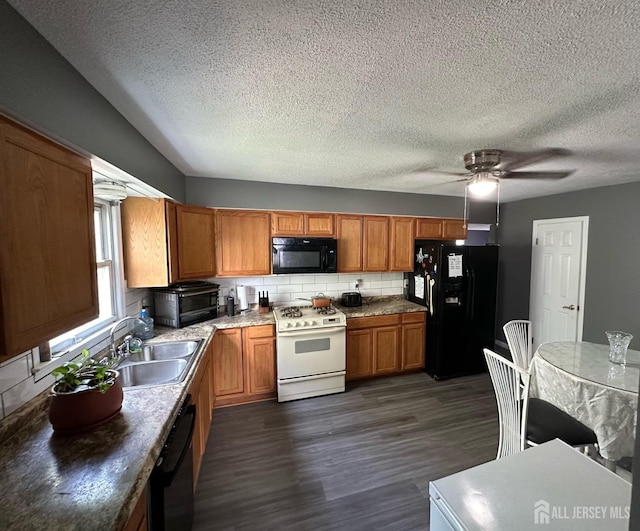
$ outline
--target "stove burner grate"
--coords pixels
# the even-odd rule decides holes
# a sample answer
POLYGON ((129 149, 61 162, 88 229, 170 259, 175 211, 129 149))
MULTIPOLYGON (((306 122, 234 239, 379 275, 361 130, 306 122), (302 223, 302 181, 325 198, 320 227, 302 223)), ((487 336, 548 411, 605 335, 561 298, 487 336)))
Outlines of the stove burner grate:
POLYGON ((336 309, 330 306, 328 307, 322 307, 316 308, 317 314, 324 315, 334 315, 338 312, 337 311, 336 309))
POLYGON ((291 307, 287 307, 282 309, 281 311, 281 315, 286 318, 297 318, 302 316, 302 312, 300 308, 295 306, 291 307))

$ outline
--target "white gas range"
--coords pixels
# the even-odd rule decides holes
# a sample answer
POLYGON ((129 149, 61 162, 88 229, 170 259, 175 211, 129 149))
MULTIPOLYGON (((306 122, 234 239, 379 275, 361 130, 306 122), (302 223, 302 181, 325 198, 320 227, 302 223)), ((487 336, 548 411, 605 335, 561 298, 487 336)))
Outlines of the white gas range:
POLYGON ((280 402, 341 392, 345 392, 346 358, 346 315, 332 307, 324 308, 313 308, 309 306, 274 308, 276 324, 277 354, 277 378, 278 400, 280 402))

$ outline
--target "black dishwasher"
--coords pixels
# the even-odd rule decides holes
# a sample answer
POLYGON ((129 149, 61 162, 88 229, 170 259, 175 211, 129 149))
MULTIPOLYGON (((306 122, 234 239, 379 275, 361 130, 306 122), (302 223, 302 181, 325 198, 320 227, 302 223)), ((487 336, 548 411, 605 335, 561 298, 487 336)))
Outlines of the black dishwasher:
POLYGON ((153 531, 186 531, 191 529, 193 520, 194 503, 193 498, 193 458, 191 444, 196 418, 196 405, 191 403, 191 395, 188 395, 180 409, 151 475, 149 482, 149 528, 153 531))

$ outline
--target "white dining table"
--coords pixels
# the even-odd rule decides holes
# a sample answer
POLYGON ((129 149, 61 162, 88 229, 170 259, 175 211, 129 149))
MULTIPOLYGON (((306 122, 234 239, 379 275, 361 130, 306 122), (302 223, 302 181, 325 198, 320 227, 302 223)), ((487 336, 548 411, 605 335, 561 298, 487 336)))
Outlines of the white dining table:
POLYGON ((540 345, 534 355, 531 366, 530 396, 541 398, 555 405, 593 430, 597 438, 600 455, 605 458, 607 467, 615 470, 615 464, 621 457, 633 455, 635 438, 640 372, 640 352, 629 349, 627 353, 627 364, 623 366, 609 362, 609 346, 586 342, 550 342, 540 345))

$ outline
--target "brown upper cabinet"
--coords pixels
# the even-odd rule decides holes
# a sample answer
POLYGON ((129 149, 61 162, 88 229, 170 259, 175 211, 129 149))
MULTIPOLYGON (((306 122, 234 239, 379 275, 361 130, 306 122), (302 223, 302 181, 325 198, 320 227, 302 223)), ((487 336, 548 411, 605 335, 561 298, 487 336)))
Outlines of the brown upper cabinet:
POLYGON ((338 272, 413 271, 414 224, 417 220, 411 217, 370 216, 360 216, 345 214, 336 214, 336 221, 338 245, 338 272))
POLYGON ((334 220, 334 214, 326 213, 284 212, 272 212, 271 216, 272 230, 272 236, 285 237, 287 236, 296 237, 308 236, 313 237, 331 237, 335 236, 334 220))
POLYGON ((334 237, 335 233, 334 214, 324 213, 305 213, 305 236, 330 237, 334 237))
POLYGON ((235 210, 228 210, 222 209, 216 211, 216 244, 217 276, 236 276, 267 275, 271 274, 271 236, 270 213, 265 211, 235 210))
POLYGON ((121 204, 121 219, 123 238, 123 251, 125 275, 128 287, 138 287, 165 286, 178 281, 176 206, 173 202, 163 199, 156 199, 140 197, 128 197, 121 204))
POLYGON ((463 219, 419 218, 397 216, 362 216, 347 214, 335 214, 338 245, 338 272, 413 271, 413 251, 415 239, 464 239, 467 235, 463 219))
POLYGON ((389 271, 400 271, 404 272, 413 271, 414 249, 414 218, 408 217, 390 217, 389 236, 390 236, 389 257, 389 271))
POLYGON ((272 225, 271 230, 272 236, 300 236, 304 235, 304 213, 300 212, 272 212, 271 217, 271 221, 272 225))
POLYGON ((363 270, 368 272, 379 271, 388 271, 389 251, 389 217, 385 216, 364 216, 363 219, 363 270))
POLYGON ((215 276, 215 232, 214 227, 215 211, 209 208, 178 204, 166 199, 157 199, 138 197, 129 197, 122 202, 122 222, 125 275, 128 287, 141 287, 164 286, 183 280, 211 277, 215 276))
POLYGON ((357 272, 362 271, 363 263, 363 255, 362 251, 363 247, 363 220, 361 216, 346 214, 336 214, 337 250, 337 258, 338 262, 337 267, 338 272, 357 272))
POLYGON ((426 218, 417 218, 415 228, 415 239, 466 239, 467 235, 467 229, 465 225, 464 220, 460 219, 426 218))
POLYGON ((442 228, 442 219, 436 218, 416 218, 415 235, 415 239, 441 239, 443 235, 442 228))
POLYGON ((91 320, 98 316, 98 301, 93 217, 94 213, 91 166, 89 160, 10 120, 0 116, 0 183, 0 226, 2 230, 0 241, 0 361, 10 358, 91 320))
POLYGON ((466 225, 463 220, 459 219, 442 219, 443 227, 443 239, 466 239, 468 234, 466 225))
POLYGON ((176 204, 176 217, 178 252, 178 268, 180 280, 199 279, 215 276, 215 211, 211 208, 176 204))

